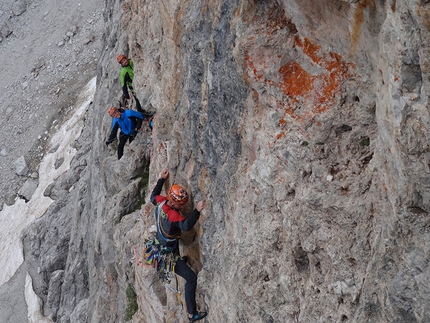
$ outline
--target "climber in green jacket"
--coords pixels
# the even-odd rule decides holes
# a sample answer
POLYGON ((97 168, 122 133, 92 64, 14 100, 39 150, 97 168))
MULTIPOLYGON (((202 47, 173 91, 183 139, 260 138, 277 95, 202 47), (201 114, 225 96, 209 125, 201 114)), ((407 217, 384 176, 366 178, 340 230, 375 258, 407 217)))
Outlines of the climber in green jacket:
POLYGON ((142 109, 140 102, 136 96, 134 89, 132 84, 134 76, 134 62, 125 55, 121 54, 116 57, 118 62, 122 67, 120 71, 120 82, 123 93, 121 102, 121 106, 123 109, 127 109, 126 104, 126 100, 128 100, 132 97, 134 97, 136 104, 136 109, 146 117, 151 117, 153 114, 146 111, 142 109))

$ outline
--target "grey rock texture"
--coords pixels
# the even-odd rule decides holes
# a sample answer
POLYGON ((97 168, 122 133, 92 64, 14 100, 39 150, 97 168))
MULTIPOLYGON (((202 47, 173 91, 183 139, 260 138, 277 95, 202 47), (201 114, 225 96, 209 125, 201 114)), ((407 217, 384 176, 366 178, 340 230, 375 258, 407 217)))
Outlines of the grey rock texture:
POLYGON ((19 196, 22 196, 26 201, 30 200, 38 185, 38 181, 33 179, 28 179, 21 188, 19 192, 18 191, 19 196))
MULTIPOLYGON (((194 197, 207 199, 209 204, 190 244, 184 247, 194 269, 199 272, 199 307, 209 309, 208 322, 426 322, 428 315, 428 229, 428 149, 429 45, 429 3, 420 1, 286 1, 250 1, 128 2, 123 7, 123 24, 131 56, 137 61, 139 89, 149 91, 157 114, 150 182, 154 185, 159 170, 166 165, 175 175, 174 180, 188 186, 194 197)), ((150 294, 152 273, 138 267, 135 275, 144 280, 137 286, 141 300, 135 321, 155 322, 157 315, 168 321, 186 320, 173 295, 159 290, 155 297, 150 294)), ((150 217, 144 219, 145 229, 154 223, 150 217)))
POLYGON ((1 318, 2 322, 27 322, 27 314, 28 312, 26 306, 22 306, 25 304, 24 290, 22 285, 22 281, 25 281, 26 276, 26 272, 25 268, 20 268, 12 279, 8 282, 0 287, 0 305, 2 309, 1 314, 1 318))
MULTIPOLYGON (((88 111, 85 129, 75 145, 78 152, 69 171, 62 175, 44 193, 56 200, 45 215, 24 231, 25 266, 33 278, 34 290, 44 303, 44 315, 58 322, 123 322, 127 303, 125 291, 130 282, 137 292, 139 308, 131 322, 188 322, 175 294, 160 285, 153 270, 139 266, 132 252, 135 245, 140 257, 144 237, 150 236, 154 210, 147 197, 164 166, 172 173, 165 187, 175 182, 187 187, 192 198, 186 209, 191 210, 193 202, 204 198, 208 204, 195 228, 183 236, 181 249, 198 275, 198 308, 210 310, 205 322, 428 322, 430 317, 429 268, 429 178, 430 2, 421 0, 388 1, 294 0, 245 0, 187 1, 105 0, 103 48, 97 65, 98 87, 92 110, 88 111), (116 54, 126 53, 135 61, 135 88, 144 105, 157 112, 153 134, 144 128, 132 144, 127 144, 124 157, 117 161, 115 149, 104 145, 111 121, 105 110, 116 103, 120 92, 116 54)), ((179 287, 183 293, 183 281, 179 278, 179 287)))
POLYGON ((14 163, 15 169, 15 173, 20 176, 26 175, 28 173, 28 169, 29 170, 24 156, 20 156, 14 163))
POLYGON ((0 182, 0 211, 4 204, 13 204, 14 199, 9 198, 17 195, 20 188, 27 179, 25 176, 19 176, 9 170, 20 156, 25 156, 30 173, 36 171, 41 159, 46 153, 46 145, 61 123, 68 119, 76 107, 77 94, 96 73, 97 63, 102 43, 104 1, 100 0, 84 1, 67 1, 45 0, 41 1, 25 0, 3 0, 0 7, 0 64, 4 67, 0 84, 2 90, 0 94, 0 125, 2 130, 0 134, 0 172, 2 180, 0 182), (56 44, 64 40, 66 44, 60 48, 56 44))

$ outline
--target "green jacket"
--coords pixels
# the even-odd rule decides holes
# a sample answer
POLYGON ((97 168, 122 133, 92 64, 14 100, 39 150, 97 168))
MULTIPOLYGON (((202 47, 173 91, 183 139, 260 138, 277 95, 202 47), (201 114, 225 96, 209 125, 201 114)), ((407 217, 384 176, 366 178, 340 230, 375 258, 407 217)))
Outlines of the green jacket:
POLYGON ((120 73, 120 79, 121 87, 123 87, 127 84, 129 87, 132 86, 132 82, 134 77, 134 63, 130 58, 129 63, 129 65, 121 68, 120 73), (128 78, 127 76, 128 73, 128 78))

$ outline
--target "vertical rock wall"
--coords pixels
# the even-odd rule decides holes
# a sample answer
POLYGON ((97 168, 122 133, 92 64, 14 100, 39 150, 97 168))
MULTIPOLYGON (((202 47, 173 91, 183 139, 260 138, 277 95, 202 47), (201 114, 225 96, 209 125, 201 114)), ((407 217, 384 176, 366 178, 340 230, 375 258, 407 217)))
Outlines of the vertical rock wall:
MULTIPOLYGON (((422 322, 428 312, 427 297, 428 257, 425 246, 428 242, 427 154, 428 148, 428 24, 429 4, 424 1, 283 1, 129 1, 124 4, 123 19, 131 55, 137 59, 138 81, 158 113, 150 183, 154 184, 160 169, 166 166, 173 172, 175 181, 187 185, 195 197, 203 197, 209 201, 194 239, 183 251, 193 255, 193 268, 199 272, 200 306, 210 309, 209 322, 422 322)), ((149 295, 148 284, 141 282, 139 291, 141 308, 136 317, 149 321, 158 301, 163 307, 168 321, 174 321, 172 314, 185 318, 167 290, 167 304, 149 295)), ((138 268, 135 275, 154 278, 145 270, 138 268)), ((150 218, 144 221, 146 228, 152 223, 150 218)))
POLYGON ((47 296, 59 317, 58 322, 117 322, 123 320, 127 304, 125 290, 130 282, 137 292, 139 308, 132 322, 187 322, 186 315, 174 293, 160 285, 153 270, 140 267, 133 258, 132 247, 137 246, 138 254, 153 222, 153 209, 145 194, 152 189, 162 168, 168 167, 171 173, 167 186, 175 182, 187 187, 194 200, 206 199, 207 205, 195 230, 184 235, 182 252, 189 256, 191 266, 198 274, 198 307, 209 309, 208 322, 426 322, 429 315, 429 206, 428 100, 430 88, 429 56, 430 2, 422 0, 386 1, 299 0, 187 0, 129 0, 124 2, 107 0, 105 46, 100 59, 95 109, 89 112, 86 134, 92 150, 83 144, 88 165, 79 180, 78 208, 74 210, 65 268, 50 268, 43 272, 46 284, 55 289, 62 276, 60 306, 54 293, 47 296), (114 150, 103 145, 111 124, 105 109, 116 102, 119 95, 117 53, 127 53, 135 62, 135 88, 144 106, 157 112, 151 146, 147 144, 151 133, 143 131, 131 145, 127 145, 124 157, 118 162, 114 150), (149 188, 145 187, 145 173, 149 164, 149 188))

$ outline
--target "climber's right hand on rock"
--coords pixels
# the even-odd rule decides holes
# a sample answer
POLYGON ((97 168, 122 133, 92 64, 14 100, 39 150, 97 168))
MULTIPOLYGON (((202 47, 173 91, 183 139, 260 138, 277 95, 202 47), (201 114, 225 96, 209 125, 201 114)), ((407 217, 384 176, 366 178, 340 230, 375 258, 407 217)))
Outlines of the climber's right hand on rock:
POLYGON ((206 203, 205 202, 203 199, 201 202, 200 200, 197 204, 196 209, 198 212, 201 212, 203 208, 204 208, 206 203))
POLYGON ((169 175, 169 170, 168 172, 167 168, 164 168, 161 173, 161 175, 160 173, 161 178, 166 179, 169 175))

